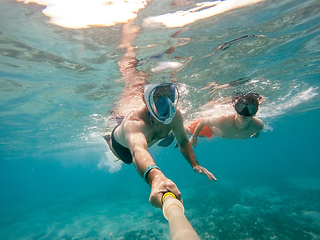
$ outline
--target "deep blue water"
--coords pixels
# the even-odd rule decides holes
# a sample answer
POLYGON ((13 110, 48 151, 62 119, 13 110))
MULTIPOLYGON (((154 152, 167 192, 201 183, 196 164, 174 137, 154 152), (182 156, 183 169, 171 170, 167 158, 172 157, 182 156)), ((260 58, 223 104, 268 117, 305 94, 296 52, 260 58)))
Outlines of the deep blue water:
MULTIPOLYGON (((194 150, 200 164, 208 169, 217 177, 218 181, 210 183, 205 177, 195 174, 176 148, 172 145, 167 148, 152 147, 150 151, 156 162, 166 176, 175 182, 182 194, 186 216, 202 239, 320 239, 320 151, 318 137, 320 133, 319 87, 320 5, 318 1, 266 1, 250 10, 237 10, 191 24, 180 36, 190 39, 190 43, 180 47, 170 56, 162 56, 163 60, 172 60, 178 56, 184 59, 191 56, 192 60, 175 77, 179 88, 189 90, 183 92, 181 101, 185 111, 185 118, 191 118, 201 105, 212 98, 218 99, 229 96, 236 90, 253 90, 267 97, 257 114, 267 125, 258 138, 245 140, 201 139, 194 150), (215 47, 247 34, 265 34, 266 38, 249 38, 209 57, 202 57, 214 52, 215 47), (212 94, 202 89, 206 84, 214 82, 221 86, 244 77, 252 79, 238 85, 212 89, 212 94)), ((169 239, 169 226, 161 211, 151 206, 148 201, 150 189, 137 173, 133 165, 123 165, 116 171, 103 163, 109 163, 106 145, 101 136, 110 123, 108 116, 114 105, 120 98, 124 83, 120 81, 117 64, 121 51, 115 49, 119 39, 119 25, 107 28, 91 28, 84 30, 68 30, 50 24, 41 12, 42 7, 9 1, 2 1, 0 7, 0 85, 1 153, 0 166, 0 239, 169 239)), ((157 56, 176 43, 170 36, 179 29, 142 29, 134 44, 143 46, 150 42, 164 43, 156 49, 137 50, 137 59, 146 59, 147 63, 139 67, 148 73, 157 56)), ((150 11, 154 16, 168 10, 155 1, 146 6, 136 24, 150 11)), ((170 72, 150 74, 150 82, 156 82, 164 78, 170 79, 170 72)))
MULTIPOLYGON (((259 139, 250 139, 245 141, 229 140, 215 140, 200 142, 195 151, 200 162, 214 173, 218 182, 209 182, 201 176, 195 175, 180 156, 178 150, 172 147, 167 149, 152 149, 152 153, 163 172, 177 184, 182 192, 187 216, 202 239, 267 239, 271 238, 284 239, 316 239, 319 234, 320 183, 319 174, 319 151, 317 137, 320 132, 320 127, 314 127, 319 120, 319 110, 279 119, 274 131, 262 133, 259 139), (164 159, 170 155, 170 160, 164 159)), ((148 202, 149 187, 140 178, 132 166, 124 166, 119 172, 111 174, 98 169, 95 164, 65 166, 63 162, 69 160, 53 155, 45 159, 25 159, 1 162, 1 235, 2 239, 125 239, 167 239, 169 231, 167 224, 160 210, 153 208, 148 202)), ((89 162, 97 156, 89 155, 83 157, 89 162)), ((61 157, 74 158, 80 157, 76 155, 61 157)))

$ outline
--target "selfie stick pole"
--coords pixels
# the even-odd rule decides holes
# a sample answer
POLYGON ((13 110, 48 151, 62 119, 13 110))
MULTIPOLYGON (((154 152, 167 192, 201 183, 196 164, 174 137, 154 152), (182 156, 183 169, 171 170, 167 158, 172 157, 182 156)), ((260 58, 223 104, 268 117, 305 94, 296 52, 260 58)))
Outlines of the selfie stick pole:
POLYGON ((184 214, 184 208, 182 204, 179 200, 177 200, 174 194, 170 192, 168 192, 164 194, 162 199, 163 203, 163 208, 162 208, 164 216, 168 220, 169 224, 171 240, 200 240, 199 236, 197 234, 193 228, 184 214))

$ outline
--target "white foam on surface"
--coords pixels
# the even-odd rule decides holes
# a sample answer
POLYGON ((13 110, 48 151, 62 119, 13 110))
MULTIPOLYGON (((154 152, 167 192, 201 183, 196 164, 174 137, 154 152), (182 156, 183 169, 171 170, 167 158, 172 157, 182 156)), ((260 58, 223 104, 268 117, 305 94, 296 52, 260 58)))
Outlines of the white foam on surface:
POLYGON ((152 68, 151 71, 154 72, 158 72, 168 69, 175 69, 183 66, 182 65, 182 64, 178 62, 166 61, 162 61, 164 62, 158 62, 156 67, 152 68))
POLYGON ((124 23, 137 17, 137 12, 146 5, 146 1, 142 0, 89 0, 91 1, 83 0, 17 0, 26 3, 35 3, 46 6, 42 13, 49 17, 51 23, 62 27, 75 29, 86 28, 93 26, 112 26, 118 23, 124 23))
POLYGON ((162 24, 169 28, 182 27, 184 26, 202 19, 208 18, 222 13, 228 11, 238 8, 258 3, 264 0, 228 0, 226 1, 217 1, 197 3, 195 7, 185 11, 180 10, 173 13, 168 13, 157 16, 149 17, 143 20, 143 26, 148 27, 156 27, 162 24))
POLYGON ((259 111, 257 115, 259 117, 264 118, 277 116, 286 113, 288 110, 293 108, 300 104, 308 101, 318 95, 317 89, 319 89, 316 87, 311 87, 307 89, 307 90, 299 92, 291 97, 291 92, 290 92, 284 97, 280 99, 276 102, 267 103, 262 105, 259 107, 259 111))

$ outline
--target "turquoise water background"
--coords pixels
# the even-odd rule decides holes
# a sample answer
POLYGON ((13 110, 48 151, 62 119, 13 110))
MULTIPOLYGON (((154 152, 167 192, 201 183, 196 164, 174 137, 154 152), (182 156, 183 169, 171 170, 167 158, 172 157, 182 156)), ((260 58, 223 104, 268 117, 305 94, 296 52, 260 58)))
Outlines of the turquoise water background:
MULTIPOLYGON (((232 11, 176 29, 156 28, 142 28, 135 42, 140 69, 150 73, 149 82, 159 82, 165 79, 172 80, 170 70, 151 74, 150 69, 159 61, 179 61, 186 65, 174 77, 181 92, 181 103, 187 120, 207 101, 231 96, 234 91, 252 91, 260 93, 266 98, 257 115, 265 122, 265 128, 258 139, 239 140, 201 139, 194 150, 199 162, 216 176, 218 181, 210 182, 203 176, 195 174, 175 147, 161 148, 154 145, 149 151, 165 175, 176 183, 182 194, 186 216, 202 239, 320 239, 320 151, 318 137, 320 133, 319 87, 320 37, 320 1, 265 1, 256 5, 232 11), (177 43, 171 35, 181 29, 185 30, 178 37, 191 39, 187 44, 179 47, 171 55, 164 55, 165 50, 177 43), (220 45, 248 34, 266 35, 264 38, 244 38, 221 52, 214 49, 220 45), (160 44, 153 48, 141 48, 149 44, 160 44), (212 82, 216 84, 208 90, 203 87, 212 82), (248 78, 235 84, 228 84, 242 78, 248 78)), ((150 189, 137 173, 133 165, 115 165, 110 161, 106 144, 101 136, 112 124, 108 118, 113 107, 120 98, 124 86, 116 63, 123 52, 117 49, 120 26, 71 30, 52 25, 42 13, 43 6, 1 0, 0 8, 0 130, 1 134, 0 185, 0 239, 170 239, 168 224, 161 211, 151 206, 148 201, 150 189)), ((146 16, 175 11, 167 1, 152 1, 140 12, 136 21, 137 26, 146 16)))

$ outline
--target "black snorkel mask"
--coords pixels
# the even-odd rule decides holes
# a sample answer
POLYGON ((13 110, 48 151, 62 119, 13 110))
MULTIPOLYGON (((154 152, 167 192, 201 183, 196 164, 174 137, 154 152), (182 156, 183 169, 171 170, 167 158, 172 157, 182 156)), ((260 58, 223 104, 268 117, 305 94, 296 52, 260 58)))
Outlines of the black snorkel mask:
POLYGON ((246 117, 255 115, 258 110, 258 104, 252 103, 251 101, 247 101, 247 99, 243 98, 238 98, 235 102, 234 106, 235 110, 239 115, 244 116, 246 117))

